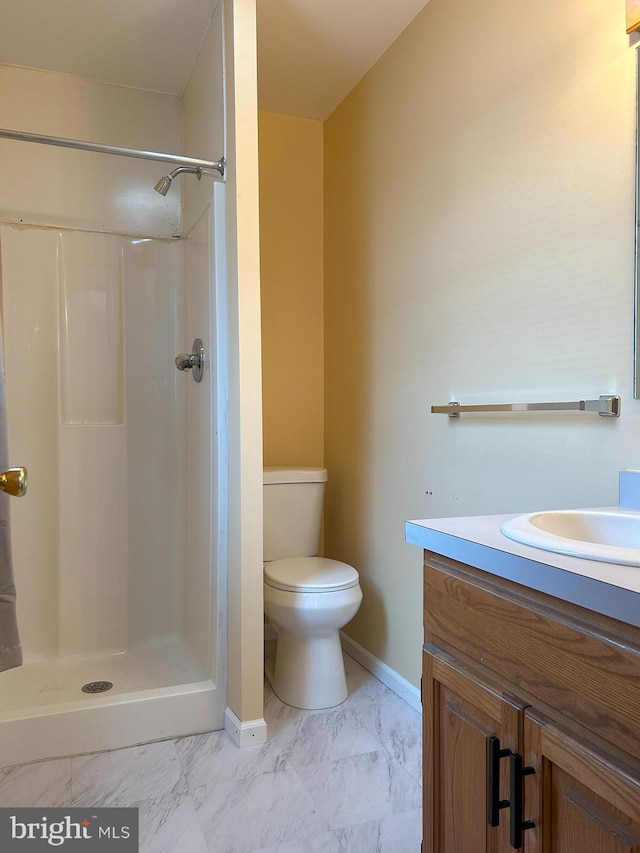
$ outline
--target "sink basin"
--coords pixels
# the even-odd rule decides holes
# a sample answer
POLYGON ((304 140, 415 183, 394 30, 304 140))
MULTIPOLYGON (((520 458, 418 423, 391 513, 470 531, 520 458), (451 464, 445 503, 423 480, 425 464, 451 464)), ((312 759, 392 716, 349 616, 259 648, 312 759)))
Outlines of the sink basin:
POLYGON ((511 519, 503 524, 501 530, 506 537, 526 545, 562 554, 593 560, 640 567, 640 512, 608 510, 561 510, 530 513, 511 519))

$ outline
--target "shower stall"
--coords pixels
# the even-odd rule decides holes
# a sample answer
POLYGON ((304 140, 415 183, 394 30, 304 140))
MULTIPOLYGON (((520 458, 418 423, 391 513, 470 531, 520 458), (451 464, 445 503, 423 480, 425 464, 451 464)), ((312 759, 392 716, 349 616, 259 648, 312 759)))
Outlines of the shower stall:
MULTIPOLYGON (((97 150, 62 150, 7 136, 0 140, 0 305, 11 464, 29 469, 29 493, 12 503, 12 545, 24 665, 0 675, 0 767, 53 756, 95 751, 223 727, 226 702, 225 640, 226 576, 224 571, 226 486, 225 373, 220 339, 225 330, 225 184, 200 167, 174 168, 173 187, 153 191, 158 177, 174 165, 123 158, 97 150), (196 338, 202 339, 202 381, 193 381, 193 371, 176 371, 175 356, 190 351, 196 338)), ((198 144, 199 121, 221 123, 221 24, 214 16, 199 58, 213 91, 209 117, 184 116, 190 101, 20 68, 0 68, 4 93, 11 89, 30 99, 27 119, 49 115, 44 105, 57 97, 56 131, 69 114, 74 138, 95 128, 112 133, 119 128, 136 141, 155 129, 164 150, 180 149, 184 141, 198 144)), ((16 129, 25 110, 16 99, 7 108, 16 129)), ((222 154, 223 130, 218 126, 215 136, 222 154)), ((191 99, 203 105, 200 91, 191 99)))

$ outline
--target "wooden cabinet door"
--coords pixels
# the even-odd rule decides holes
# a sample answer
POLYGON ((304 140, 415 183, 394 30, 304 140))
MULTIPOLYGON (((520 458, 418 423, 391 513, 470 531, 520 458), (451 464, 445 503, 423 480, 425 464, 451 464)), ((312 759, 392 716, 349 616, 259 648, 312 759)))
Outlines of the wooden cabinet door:
POLYGON ((535 828, 523 832, 524 853, 640 853, 640 768, 635 760, 622 754, 613 755, 607 746, 592 747, 586 736, 578 738, 561 730, 539 713, 528 709, 525 720, 523 760, 536 771, 524 778, 524 818, 535 822, 535 828))
MULTIPOLYGON (((487 744, 490 738, 498 738, 500 748, 517 751, 521 745, 524 705, 517 700, 505 697, 500 690, 478 677, 472 670, 434 646, 427 645, 424 650, 423 665, 424 850, 430 853, 507 853, 509 849, 509 808, 500 809, 498 826, 490 826, 487 814, 488 776, 487 744)), ((506 757, 499 761, 499 799, 509 798, 509 763, 506 757)))

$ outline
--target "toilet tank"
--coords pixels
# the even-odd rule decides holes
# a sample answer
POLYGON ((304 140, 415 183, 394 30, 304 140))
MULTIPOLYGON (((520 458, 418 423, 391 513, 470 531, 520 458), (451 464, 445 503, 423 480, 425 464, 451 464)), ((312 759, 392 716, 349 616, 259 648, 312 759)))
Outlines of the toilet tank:
POLYGON ((263 560, 269 561, 294 557, 305 557, 314 556, 318 554, 322 515, 324 488, 328 472, 323 468, 302 468, 266 467, 263 472, 264 528, 263 560))

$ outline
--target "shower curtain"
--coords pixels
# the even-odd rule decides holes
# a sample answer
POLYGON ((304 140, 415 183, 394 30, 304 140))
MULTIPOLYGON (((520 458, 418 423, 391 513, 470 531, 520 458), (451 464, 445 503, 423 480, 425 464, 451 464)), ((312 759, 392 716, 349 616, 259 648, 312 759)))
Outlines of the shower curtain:
MULTIPOLYGON (((19 638, 16 613, 16 596, 14 583, 11 550, 9 496, 0 491, 0 672, 22 665, 22 650, 19 638)), ((4 366, 0 364, 0 473, 8 468, 8 456, 7 427, 4 374, 4 366)), ((0 354, 2 349, 0 341, 0 354)))

